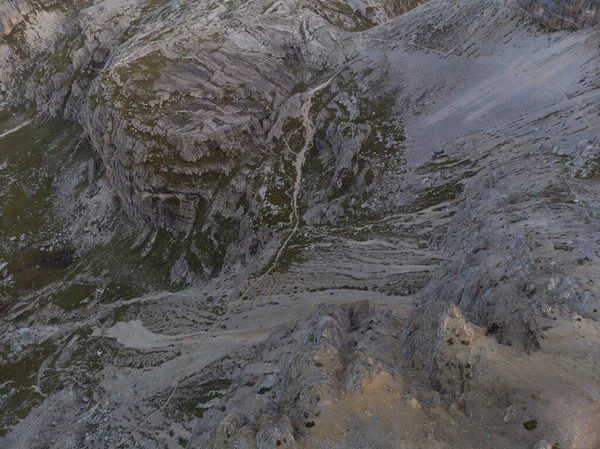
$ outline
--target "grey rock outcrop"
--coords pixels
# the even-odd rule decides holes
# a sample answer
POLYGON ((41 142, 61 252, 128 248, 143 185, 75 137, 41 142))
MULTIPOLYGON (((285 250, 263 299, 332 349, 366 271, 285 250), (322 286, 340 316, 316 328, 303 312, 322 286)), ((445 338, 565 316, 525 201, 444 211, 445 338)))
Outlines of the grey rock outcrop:
POLYGON ((560 29, 569 28, 574 29, 588 27, 600 23, 600 1, 596 0, 562 0, 558 1, 550 0, 518 0, 519 4, 533 16, 550 28, 560 29))
POLYGON ((533 448, 534 449, 552 449, 552 445, 548 442, 545 440, 538 440, 540 441, 536 442, 533 448))
MULTIPOLYGON (((355 393, 361 391, 370 376, 383 373, 394 373, 399 369, 393 365, 394 352, 398 351, 400 342, 395 336, 399 326, 399 317, 391 311, 370 308, 367 301, 350 308, 322 305, 300 325, 281 329, 272 335, 256 349, 252 358, 251 366, 269 365, 271 360, 278 358, 278 364, 282 369, 274 376, 257 375, 251 370, 245 371, 224 399, 229 404, 235 404, 236 410, 247 410, 253 414, 245 417, 236 412, 226 416, 211 433, 209 448, 218 449, 241 447, 261 449, 273 449, 280 447, 294 449, 299 447, 297 440, 315 425, 315 421, 327 407, 336 402, 344 391, 355 393), (255 390, 265 397, 262 408, 251 410, 250 405, 256 395, 255 390)), ((197 443, 203 446, 207 434, 203 425, 195 430, 200 438, 197 443)))
MULTIPOLYGON (((236 190, 246 181, 239 174, 266 162, 264 152, 280 152, 282 133, 273 134, 272 126, 285 127, 285 134, 295 131, 293 121, 286 125, 282 110, 291 120, 298 116, 303 92, 315 82, 317 73, 333 69, 347 57, 339 45, 348 28, 373 25, 372 21, 399 11, 399 5, 368 8, 371 12, 382 11, 370 19, 360 12, 366 8, 360 4, 355 11, 336 6, 332 9, 318 3, 315 11, 300 1, 286 1, 273 4, 266 2, 215 7, 209 3, 200 2, 185 9, 184 13, 166 6, 158 10, 151 30, 142 28, 128 40, 129 45, 115 52, 109 64, 90 91, 91 101, 83 119, 93 144, 102 157, 110 177, 130 216, 154 227, 188 229, 195 220, 197 211, 212 202, 220 187, 229 184, 236 190), (183 38, 176 30, 187 30, 187 37, 183 38)), ((257 192, 237 191, 237 197, 254 196, 257 192)), ((268 180, 252 181, 272 190, 268 180)), ((296 140, 301 140, 302 130, 297 130, 296 140)))
POLYGON ((279 417, 265 414, 258 419, 257 422, 250 425, 247 424, 247 419, 236 414, 231 414, 225 418, 216 431, 211 449, 229 449, 236 448, 259 449, 274 449, 278 448, 289 449, 298 449, 299 447, 294 437, 294 431, 287 417, 279 417))
POLYGON ((33 6, 29 0, 5 0, 0 6, 0 35, 5 37, 9 35, 15 26, 24 21, 24 17, 33 10, 33 6))

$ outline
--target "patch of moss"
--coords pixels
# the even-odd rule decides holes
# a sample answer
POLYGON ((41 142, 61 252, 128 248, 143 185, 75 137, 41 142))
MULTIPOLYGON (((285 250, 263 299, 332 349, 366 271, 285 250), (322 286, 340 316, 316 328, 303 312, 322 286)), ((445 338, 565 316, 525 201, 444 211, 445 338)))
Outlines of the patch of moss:
POLYGON ((26 417, 32 409, 43 402, 44 396, 54 391, 59 385, 58 379, 55 372, 48 367, 38 383, 38 374, 40 367, 44 361, 52 361, 57 352, 57 347, 51 340, 47 340, 35 347, 27 349, 28 353, 20 359, 4 361, 0 370, 0 395, 6 395, 3 406, 0 410, 0 436, 5 434, 16 424, 26 417))
MULTIPOLYGON (((108 89, 110 103, 112 107, 122 112, 127 119, 139 118, 154 113, 154 107, 149 103, 156 99, 156 91, 155 84, 162 75, 167 67, 171 62, 161 51, 157 50, 129 63, 116 68, 112 76, 107 74, 102 77, 102 85, 108 89)), ((130 132, 136 132, 130 127, 130 132)))
POLYGON ((361 32, 366 31, 376 26, 376 24, 368 21, 366 18, 361 18, 353 27, 347 28, 346 29, 347 31, 356 32, 361 32))
MULTIPOLYGON (((61 278, 69 264, 60 261, 67 261, 70 248, 54 248, 50 251, 47 243, 65 226, 53 212, 55 183, 55 175, 59 175, 67 167, 77 163, 80 155, 92 154, 87 145, 78 145, 83 131, 80 126, 60 120, 51 119, 43 122, 35 118, 30 124, 0 138, 0 164, 10 171, 11 181, 0 185, 0 240, 3 244, 2 259, 9 264, 7 268, 13 277, 13 282, 0 287, 0 296, 17 299, 35 288, 40 288, 61 278), (45 251, 40 250, 42 246, 46 246, 45 251)), ((31 114, 27 111, 13 110, 10 115, 4 115, 0 120, 0 128, 12 129, 26 120, 30 120, 31 114)))
POLYGON ((52 302, 68 312, 82 306, 82 301, 90 297, 96 290, 98 286, 91 284, 82 284, 77 283, 69 285, 64 289, 55 293, 52 302))
POLYGON ((464 185, 459 182, 452 182, 444 185, 428 189, 418 197, 418 199, 411 204, 410 209, 413 211, 417 211, 431 207, 444 202, 457 199, 462 193, 464 189, 464 185))
POLYGON ((542 197, 547 199, 552 203, 556 204, 565 203, 570 203, 572 200, 572 195, 569 189, 555 184, 550 184, 545 187, 541 194, 542 197))
POLYGON ((263 9, 262 13, 265 14, 275 3, 276 2, 271 2, 266 5, 265 6, 263 9))
POLYGON ((170 0, 147 0, 147 3, 150 8, 155 8, 167 5, 168 4, 172 1, 170 0))
POLYGON ((294 95, 299 93, 303 93, 307 91, 308 90, 308 86, 305 82, 301 81, 295 85, 291 92, 291 95, 294 95))
MULTIPOLYGON (((301 263, 307 260, 304 254, 310 240, 300 235, 296 234, 288 243, 288 244, 281 254, 280 258, 274 266, 272 271, 278 273, 286 272, 293 263, 301 263)), ((269 263, 266 267, 268 269, 273 263, 269 263)))
POLYGON ((212 380, 198 384, 189 384, 179 390, 178 398, 174 402, 173 406, 177 411, 200 418, 202 418, 204 413, 210 408, 202 407, 202 404, 206 404, 214 399, 222 397, 233 382, 230 379, 222 378, 212 380))
POLYGON ((437 172, 461 167, 472 166, 474 162, 467 160, 463 160, 456 158, 446 156, 443 152, 439 152, 434 155, 431 161, 426 164, 421 171, 426 172, 424 173, 437 172))
MULTIPOLYGON (((289 134, 290 133, 298 130, 302 128, 303 126, 302 120, 298 119, 290 119, 286 121, 287 122, 283 125, 282 129, 285 134, 289 134)), ((303 138, 302 141, 303 143, 303 138)))
POLYGON ((199 253, 194 255, 196 259, 196 264, 209 269, 212 273, 216 274, 222 269, 225 255, 229 246, 237 241, 239 224, 236 219, 227 217, 212 217, 214 225, 204 230, 200 230, 193 234, 192 240, 198 249, 199 253))
POLYGON ((597 180, 600 179, 600 157, 591 160, 587 162, 585 167, 585 171, 581 171, 581 170, 576 173, 576 177, 581 178, 597 180))

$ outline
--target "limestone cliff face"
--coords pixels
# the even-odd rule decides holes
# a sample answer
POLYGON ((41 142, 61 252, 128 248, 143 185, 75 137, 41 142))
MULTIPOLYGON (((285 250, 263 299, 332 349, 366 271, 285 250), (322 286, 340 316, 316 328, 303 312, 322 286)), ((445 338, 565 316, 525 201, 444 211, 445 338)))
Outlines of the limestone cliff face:
POLYGON ((130 219, 153 228, 192 232, 203 254, 219 254, 213 258, 222 262, 225 246, 237 241, 228 266, 260 251, 261 243, 269 242, 301 214, 311 223, 336 221, 345 212, 341 204, 351 187, 364 188, 379 172, 375 166, 387 146, 403 140, 402 131, 385 117, 390 105, 382 105, 377 98, 387 83, 374 83, 385 72, 364 70, 340 73, 353 56, 347 42, 364 31, 416 7, 422 0, 362 0, 348 3, 305 0, 234 2, 219 5, 209 1, 183 2, 132 0, 74 1, 57 4, 51 1, 36 3, 21 26, 12 29, 10 38, 0 41, 0 101, 35 104, 41 113, 83 123, 88 139, 101 158, 108 180, 130 219), (315 178, 301 187, 311 190, 309 206, 293 207, 297 170, 303 161, 299 154, 310 149, 317 157, 311 171, 315 178), (365 76, 378 87, 363 95, 359 79, 365 76), (328 88, 313 96, 311 90, 329 80, 328 88), (373 150, 360 160, 357 153, 367 145, 373 150), (366 120, 366 113, 374 114, 376 124, 366 120))
MULTIPOLYGON (((133 7, 140 23, 129 27, 111 50, 111 58, 91 87, 87 105, 80 116, 107 169, 110 179, 130 216, 155 228, 187 229, 226 186, 231 204, 227 216, 246 203, 245 210, 260 215, 264 212, 271 223, 287 222, 290 211, 286 210, 294 169, 287 156, 300 150, 304 131, 299 121, 307 90, 326 79, 328 68, 344 63, 345 52, 338 50, 339 42, 350 33, 367 29, 416 5, 415 1, 389 2, 360 2, 353 6, 345 3, 307 2, 294 0, 282 2, 259 1, 251 3, 236 2, 215 8, 210 2, 198 2, 182 10, 168 4, 152 8, 142 4, 133 7)), ((81 13, 84 30, 102 29, 98 20, 110 10, 104 2, 102 11, 95 6, 81 13)))
MULTIPOLYGON (((197 210, 205 208, 219 190, 234 179, 237 170, 256 164, 261 157, 274 111, 301 80, 300 67, 302 55, 297 50, 301 43, 300 24, 296 18, 270 14, 249 13, 241 4, 229 9, 212 10, 210 5, 200 3, 182 13, 167 7, 161 9, 162 19, 155 20, 151 31, 138 33, 124 49, 116 49, 114 59, 92 88, 89 107, 84 114, 84 122, 94 146, 101 155, 115 189, 119 194, 129 215, 157 228, 188 228, 194 221, 197 210), (188 30, 182 40, 180 29, 188 30), (244 58, 243 54, 253 54, 253 58, 244 58)), ((333 41, 318 30, 323 24, 314 22, 314 17, 306 16, 307 34, 317 28, 315 40, 330 47, 336 46, 333 41)), ((263 10, 267 5, 255 4, 250 8, 263 10)), ((247 193, 239 190, 237 197, 247 193)))
POLYGON ((582 28, 594 25, 600 22, 600 1, 596 0, 518 0, 520 5, 535 17, 540 19, 544 24, 552 28, 562 29, 563 28, 582 28))

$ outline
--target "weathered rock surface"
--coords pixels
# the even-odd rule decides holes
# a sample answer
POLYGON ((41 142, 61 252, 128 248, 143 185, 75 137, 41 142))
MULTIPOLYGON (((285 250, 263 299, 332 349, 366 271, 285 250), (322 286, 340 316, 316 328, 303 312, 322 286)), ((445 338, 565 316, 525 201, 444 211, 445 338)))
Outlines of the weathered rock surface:
POLYGON ((33 5, 27 0, 6 0, 0 6, 0 35, 4 36, 4 37, 9 35, 14 27, 25 20, 23 18, 33 10, 33 5))
POLYGON ((600 23, 600 2, 596 0, 562 0, 558 1, 550 0, 518 0, 519 4, 545 25, 551 28, 560 29, 569 28, 574 29, 588 27, 600 23))
POLYGON ((529 449, 536 445, 589 448, 600 446, 599 286, 600 68, 596 28, 551 32, 530 19, 525 9, 553 28, 592 26, 595 3, 433 0, 410 11, 416 2, 325 2, 298 0, 242 2, 107 0, 92 4, 65 3, 59 11, 38 6, 0 44, 5 103, 34 102, 38 111, 79 121, 85 129, 5 109, 0 117, 0 213, 0 289, 2 318, 0 326, 1 447, 82 447, 415 448, 496 447, 529 449), (140 227, 119 219, 121 210, 140 227), (120 199, 111 201, 108 184, 120 199))
MULTIPOLYGON (((293 142, 302 141, 303 130, 296 125, 304 99, 303 94, 319 76, 342 63, 347 56, 340 43, 348 29, 367 28, 413 4, 334 5, 293 1, 271 3, 259 1, 221 6, 203 2, 176 9, 168 5, 156 10, 151 29, 140 28, 128 41, 129 45, 119 48, 91 91, 90 109, 83 119, 93 144, 103 158, 110 177, 130 216, 159 228, 190 229, 198 212, 205 215, 208 204, 215 203, 220 190, 228 190, 229 201, 248 203, 250 210, 256 212, 270 201, 274 209, 280 207, 277 191, 286 191, 286 167, 278 161, 285 145, 298 152, 293 142), (273 172, 273 176, 248 176, 257 165, 273 172), (267 198, 256 198, 259 189, 266 189, 267 198)), ((98 20, 94 13, 85 14, 98 20)))

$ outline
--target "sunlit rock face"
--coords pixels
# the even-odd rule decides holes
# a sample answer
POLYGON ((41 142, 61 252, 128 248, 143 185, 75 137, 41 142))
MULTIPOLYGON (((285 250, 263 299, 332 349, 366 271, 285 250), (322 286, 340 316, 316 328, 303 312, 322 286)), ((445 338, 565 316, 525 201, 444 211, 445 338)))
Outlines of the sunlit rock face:
POLYGON ((26 0, 4 0, 0 5, 0 36, 6 36, 10 34, 14 26, 23 21, 25 16, 30 12, 32 8, 30 3, 26 0))
POLYGON ((548 27, 559 29, 572 28, 574 29, 592 26, 600 22, 600 1, 596 0, 518 0, 520 5, 535 17, 539 19, 548 27))

